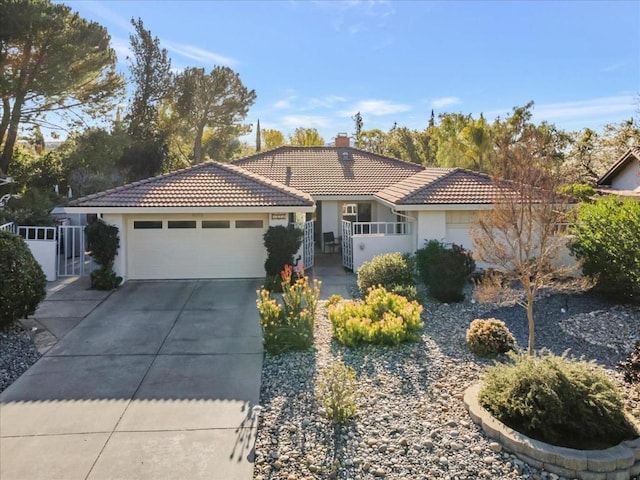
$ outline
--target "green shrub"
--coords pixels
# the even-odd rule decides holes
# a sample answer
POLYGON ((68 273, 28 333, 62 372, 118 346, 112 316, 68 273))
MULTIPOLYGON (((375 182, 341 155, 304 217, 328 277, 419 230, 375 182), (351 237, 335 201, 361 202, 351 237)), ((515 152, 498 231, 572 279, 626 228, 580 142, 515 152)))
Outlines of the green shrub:
POLYGON ((410 301, 418 301, 418 293, 415 285, 393 285, 389 290, 390 292, 404 297, 410 301))
POLYGON ((396 345, 406 341, 416 341, 420 338, 419 332, 423 325, 421 318, 422 307, 415 301, 411 302, 401 296, 388 292, 383 287, 371 288, 365 301, 343 301, 329 308, 328 315, 333 327, 333 335, 339 342, 348 346, 354 346, 365 343, 396 345))
POLYGON ((399 253, 389 253, 374 257, 370 262, 366 262, 362 264, 357 273, 357 283, 360 290, 365 295, 371 287, 381 286, 386 289, 390 289, 398 285, 411 285, 414 283, 410 263, 407 257, 399 253))
POLYGON ((344 300, 344 299, 341 295, 335 294, 329 297, 327 301, 326 306, 328 308, 344 300))
POLYGON ((356 414, 357 390, 356 373, 353 368, 345 365, 341 361, 337 361, 331 365, 321 370, 317 380, 316 395, 320 404, 323 405, 326 411, 326 416, 333 422, 339 424, 349 421, 356 414))
POLYGON ((280 284, 277 280, 280 274, 284 269, 286 265, 293 265, 293 257, 298 251, 302 243, 303 231, 293 225, 285 226, 270 226, 263 237, 264 242, 267 252, 267 258, 264 265, 267 278, 267 287, 272 286, 277 291, 280 284))
POLYGON ((39 263, 34 258, 28 246, 20 236, 7 231, 0 231, 0 328, 8 325, 18 319, 24 318, 34 313, 38 305, 46 297, 46 278, 39 263))
POLYGON ((455 244, 448 246, 436 240, 429 240, 424 247, 416 252, 416 263, 419 274, 428 289, 431 296, 443 302, 452 302, 459 301, 464 298, 462 291, 466 282, 475 269, 475 263, 470 253, 460 246, 455 244))
POLYGON ((558 193, 571 196, 583 202, 590 201, 591 197, 595 196, 597 192, 592 186, 585 184, 576 183, 572 184, 564 185, 558 188, 558 193))
POLYGON ((609 447, 638 435, 624 415, 622 401, 615 387, 602 371, 592 363, 546 354, 539 356, 509 353, 514 364, 498 364, 487 369, 479 397, 480 403, 499 420, 517 431, 546 443, 573 448, 586 449, 596 449, 609 447))
POLYGON ((515 338, 506 326, 504 322, 494 318, 488 319, 475 319, 471 324, 466 334, 466 341, 471 351, 477 354, 487 356, 502 354, 514 349, 517 344, 515 338))
POLYGON ((570 246, 571 251, 578 259, 583 261, 583 273, 596 281, 596 290, 606 296, 625 301, 640 301, 640 239, 640 202, 629 199, 622 201, 610 196, 590 204, 582 204, 578 211, 577 218, 571 230, 574 240, 570 246))
POLYGON ((319 280, 314 280, 312 286, 309 285, 307 277, 298 278, 292 285, 292 267, 288 264, 282 272, 282 304, 272 297, 270 292, 264 288, 258 291, 257 306, 263 331, 263 342, 268 353, 278 354, 293 350, 304 350, 310 348, 313 344, 314 325, 317 305, 320 292, 320 284, 319 280))
POLYGON ((629 383, 640 383, 640 341, 636 342, 634 350, 630 353, 626 360, 620 363, 618 367, 623 373, 625 381, 629 383))
POLYGON ((120 245, 118 232, 118 228, 112 225, 107 224, 101 220, 98 220, 89 224, 85 228, 89 249, 94 260, 100 267, 91 273, 91 280, 92 288, 100 290, 110 290, 119 286, 122 282, 122 277, 117 276, 113 270, 114 261, 120 245))

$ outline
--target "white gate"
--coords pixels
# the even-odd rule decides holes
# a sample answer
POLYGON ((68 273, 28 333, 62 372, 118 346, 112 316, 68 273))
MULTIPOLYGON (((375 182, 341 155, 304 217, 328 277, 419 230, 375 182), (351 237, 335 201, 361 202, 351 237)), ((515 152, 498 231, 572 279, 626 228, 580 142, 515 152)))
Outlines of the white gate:
POLYGON ((82 276, 89 275, 93 269, 94 265, 91 257, 86 250, 86 243, 84 229, 85 227, 81 225, 60 225, 58 228, 57 270, 57 277, 82 276))
POLYGON ((312 220, 304 223, 303 231, 303 235, 304 269, 311 269, 314 265, 314 250, 315 246, 314 237, 314 223, 312 220))
POLYGON ((342 262, 343 266, 353 270, 353 251, 352 232, 353 234, 352 226, 352 222, 346 220, 342 220, 342 262))

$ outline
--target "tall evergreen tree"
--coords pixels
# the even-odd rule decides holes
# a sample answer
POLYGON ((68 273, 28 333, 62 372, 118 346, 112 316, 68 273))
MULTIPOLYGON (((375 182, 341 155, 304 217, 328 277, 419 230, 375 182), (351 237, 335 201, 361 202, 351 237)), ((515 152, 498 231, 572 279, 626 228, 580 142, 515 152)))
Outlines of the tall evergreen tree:
POLYGON ((256 141, 256 152, 260 152, 261 150, 261 134, 260 125, 260 121, 258 118, 257 122, 256 141))
POLYGON ((363 127, 363 120, 361 115, 359 111, 352 117, 352 121, 353 119, 355 124, 355 129, 356 147, 360 149, 360 140, 361 134, 363 127))

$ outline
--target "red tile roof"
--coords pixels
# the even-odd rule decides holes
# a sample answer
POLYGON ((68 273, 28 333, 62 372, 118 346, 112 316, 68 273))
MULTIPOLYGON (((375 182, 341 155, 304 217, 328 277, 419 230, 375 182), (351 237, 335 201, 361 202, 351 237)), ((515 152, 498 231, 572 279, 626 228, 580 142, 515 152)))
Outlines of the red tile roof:
POLYGON ((372 195, 381 190, 414 175, 423 170, 422 166, 348 147, 302 147, 285 146, 234 161, 233 164, 267 177, 273 180, 317 196, 338 195, 342 196, 361 195, 372 195))
POLYGON ((72 201, 67 206, 74 207, 245 207, 313 206, 314 202, 310 195, 233 165, 214 162, 208 162, 199 165, 122 186, 72 201))
POLYGON ((389 187, 379 192, 376 196, 389 202, 399 205, 454 204, 491 204, 501 192, 488 175, 459 168, 450 169, 436 168, 428 168, 423 171, 395 185, 389 187))

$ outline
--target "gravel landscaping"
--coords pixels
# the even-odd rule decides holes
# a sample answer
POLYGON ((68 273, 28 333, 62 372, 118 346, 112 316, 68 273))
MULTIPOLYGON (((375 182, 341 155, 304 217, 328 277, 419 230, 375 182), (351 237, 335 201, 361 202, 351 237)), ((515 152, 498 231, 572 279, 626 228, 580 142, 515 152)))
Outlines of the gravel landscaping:
POLYGON ((29 334, 17 322, 15 324, 0 331, 0 393, 8 387, 42 356, 38 352, 29 334))
MULTIPOLYGON (((319 309, 314 351, 288 354, 276 357, 266 355, 262 374, 261 414, 256 445, 255 479, 282 478, 286 479, 323 478, 359 479, 380 478, 443 479, 490 479, 559 478, 552 474, 530 467, 501 449, 500 445, 488 439, 471 420, 462 403, 463 390, 479 379, 484 368, 492 363, 469 352, 465 340, 466 329, 474 318, 496 317, 504 321, 524 348, 527 341, 526 313, 520 306, 500 307, 476 304, 470 301, 448 305, 428 300, 423 303, 425 326, 420 342, 394 347, 344 348, 331 340, 331 329, 322 303, 319 309), (338 359, 356 369, 359 389, 358 414, 352 422, 336 429, 326 420, 314 394, 314 377, 320 369, 338 359)), ((587 294, 569 295, 548 293, 538 300, 536 310, 537 328, 536 347, 561 353, 570 348, 571 354, 595 361, 606 369, 612 379, 621 387, 628 410, 640 419, 640 392, 624 383, 614 365, 626 357, 631 335, 640 339, 640 309, 616 306, 587 294)))

